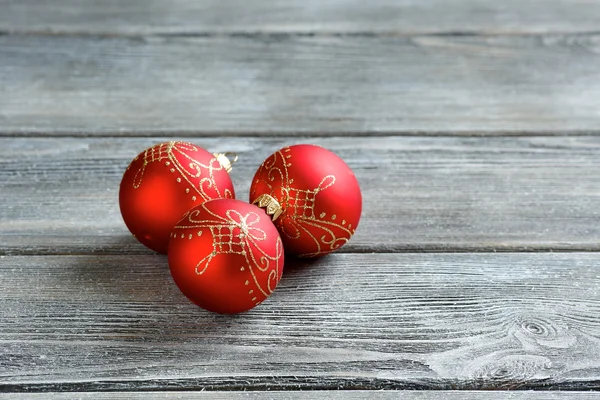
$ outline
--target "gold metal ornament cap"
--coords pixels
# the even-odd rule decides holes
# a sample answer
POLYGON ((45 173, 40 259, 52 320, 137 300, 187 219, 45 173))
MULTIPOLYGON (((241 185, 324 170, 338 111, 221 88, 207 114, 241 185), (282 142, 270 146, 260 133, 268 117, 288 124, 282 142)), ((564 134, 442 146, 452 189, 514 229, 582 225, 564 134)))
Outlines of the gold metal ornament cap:
POLYGON ((234 152, 227 152, 223 153, 213 153, 217 160, 223 167, 228 173, 230 173, 232 169, 232 165, 237 162, 238 159, 238 155, 234 152), (230 160, 230 157, 233 157, 233 160, 230 160))
POLYGON ((278 217, 282 214, 283 211, 278 201, 273 197, 267 194, 262 194, 253 201, 252 203, 259 207, 264 209, 267 215, 271 216, 272 221, 276 221, 278 217))

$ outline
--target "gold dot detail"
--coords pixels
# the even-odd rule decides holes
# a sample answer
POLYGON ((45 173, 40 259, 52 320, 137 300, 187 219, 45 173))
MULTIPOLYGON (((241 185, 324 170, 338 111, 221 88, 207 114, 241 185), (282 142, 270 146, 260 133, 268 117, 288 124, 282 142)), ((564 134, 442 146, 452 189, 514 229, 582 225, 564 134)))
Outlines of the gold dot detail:
POLYGON ((345 225, 346 223, 346 222, 344 219, 342 222, 342 225, 345 225))
POLYGON ((168 160, 165 164, 165 166, 170 166, 171 164, 168 160))
POLYGON ((324 212, 320 214, 320 218, 322 218, 326 216, 326 213, 324 212))
POLYGON ((172 167, 170 170, 171 173, 174 173, 175 171, 174 167, 173 169, 172 167))
POLYGON ((249 282, 247 279, 245 282, 246 287, 248 284, 249 286, 249 282))
POLYGON ((196 201, 196 196, 192 196, 192 201, 196 201))
POLYGON ((258 298, 254 297, 250 300, 252 301, 256 301, 256 299, 258 298))
POLYGON ((184 238, 185 236, 185 234, 181 234, 181 238, 184 238))
POLYGON ((331 220, 335 220, 337 216, 334 214, 333 216, 332 214, 331 220))
POLYGON ((177 178, 176 181, 179 183, 181 183, 181 178, 177 178))
POLYGON ((191 234, 189 234, 188 239, 192 239, 193 235, 191 234))
POLYGON ((252 294, 253 294, 253 290, 251 290, 247 293, 252 294))
POLYGON ((188 189, 187 187, 185 191, 187 192, 185 193, 187 193, 191 192, 190 191, 189 187, 188 189))
POLYGON ((245 269, 246 268, 242 267, 241 266, 240 271, 244 272, 242 271, 245 271, 245 269))
POLYGON ((198 231, 197 234, 197 236, 201 236, 202 235, 202 231, 198 231))

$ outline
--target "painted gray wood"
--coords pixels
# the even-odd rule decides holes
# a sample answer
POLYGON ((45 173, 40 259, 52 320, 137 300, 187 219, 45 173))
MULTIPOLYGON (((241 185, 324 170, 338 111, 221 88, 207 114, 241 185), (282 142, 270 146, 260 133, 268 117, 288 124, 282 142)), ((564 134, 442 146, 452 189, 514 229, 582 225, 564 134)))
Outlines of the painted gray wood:
POLYGON ((211 315, 188 302, 172 283, 164 257, 151 255, 105 256, 3 256, 0 260, 2 291, 0 302, 0 391, 174 390, 179 389, 195 390, 404 389, 600 389, 600 282, 598 253, 504 253, 468 254, 440 253, 436 254, 337 254, 311 262, 288 262, 280 285, 270 299, 250 312, 234 316, 211 315))
POLYGON ((422 134, 539 134, 598 133, 600 121, 600 35, 507 36, 422 36, 416 37, 372 36, 307 37, 289 36, 178 37, 118 38, 113 37, 0 35, 0 135, 147 135, 162 134, 184 136, 229 135, 281 135, 422 134))
POLYGON ((531 1, 507 0, 500 2, 485 0, 452 1, 440 0, 376 0, 367 2, 359 0, 314 0, 292 1, 270 0, 253 1, 235 0, 186 0, 162 1, 130 0, 126 2, 115 0, 84 2, 73 0, 57 0, 50 2, 30 0, 2 0, 0 4, 0 31, 21 32, 85 34, 193 34, 230 33, 299 33, 308 34, 349 33, 432 34, 454 32, 501 33, 532 33, 597 31, 600 5, 597 1, 573 0, 559 0, 531 1))
MULTIPOLYGON (((362 220, 355 236, 341 251, 347 252, 450 251, 495 251, 600 250, 600 209, 597 201, 600 194, 600 139, 596 137, 463 138, 444 137, 426 138, 410 137, 304 138, 194 138, 193 142, 211 151, 236 151, 240 158, 231 175, 239 198, 247 201, 249 186, 256 169, 265 158, 283 146, 300 142, 310 142, 329 148, 346 161, 356 174, 362 187, 364 203, 362 220)), ((118 206, 118 193, 121 177, 128 163, 140 152, 166 138, 99 138, 93 139, 1 138, 0 146, 0 251, 6 254, 145 253, 150 252, 131 237, 122 221, 118 206)))
POLYGON ((585 400, 598 398, 598 393, 572 392, 498 391, 410 391, 406 390, 400 391, 369 391, 354 390, 350 391, 279 391, 257 392, 212 392, 200 391, 190 392, 183 391, 175 392, 112 392, 108 393, 88 392, 64 393, 50 393, 4 394, 3 398, 7 400, 34 399, 54 400, 71 399, 129 399, 133 400, 160 399, 206 399, 213 400, 261 399, 266 398, 276 400, 333 399, 331 400, 396 399, 423 400, 439 399, 460 400, 466 399, 481 400, 511 399, 516 400, 551 400, 568 399, 585 400))

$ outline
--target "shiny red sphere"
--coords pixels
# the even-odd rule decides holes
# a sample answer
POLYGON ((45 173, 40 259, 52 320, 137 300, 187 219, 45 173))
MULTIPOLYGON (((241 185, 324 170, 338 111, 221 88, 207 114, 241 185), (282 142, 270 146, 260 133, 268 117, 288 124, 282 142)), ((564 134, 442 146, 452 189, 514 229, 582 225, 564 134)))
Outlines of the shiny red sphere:
POLYGON ((180 220, 172 231, 168 252, 168 262, 173 279, 183 294, 200 307, 213 312, 229 314, 247 311, 258 305, 270 296, 280 280, 283 271, 284 255, 281 238, 270 218, 263 210, 255 206, 238 200, 222 199, 207 202, 193 208, 180 220))
POLYGON ((125 172, 120 185, 119 198, 120 209, 124 222, 133 235, 144 245, 157 252, 166 253, 171 231, 175 225, 190 208, 212 199, 234 197, 234 188, 228 173, 214 155, 203 149, 190 143, 173 141, 155 145, 140 153, 130 164, 125 172))
POLYGON ((270 195, 280 204, 281 215, 273 220, 281 235, 286 253, 306 257, 314 257, 324 255, 336 250, 347 242, 355 232, 360 219, 362 208, 362 196, 358 182, 353 172, 344 161, 331 151, 315 145, 304 144, 286 147, 274 153, 264 161, 254 176, 250 190, 250 202, 259 202, 262 195, 270 195))

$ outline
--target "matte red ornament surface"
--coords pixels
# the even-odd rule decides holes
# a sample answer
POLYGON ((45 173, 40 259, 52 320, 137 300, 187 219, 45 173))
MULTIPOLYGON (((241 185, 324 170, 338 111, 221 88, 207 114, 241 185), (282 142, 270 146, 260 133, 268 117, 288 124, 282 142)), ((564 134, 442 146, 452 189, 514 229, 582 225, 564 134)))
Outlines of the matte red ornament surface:
POLYGON ((207 202, 190 210, 172 231, 168 252, 169 267, 174 281, 185 296, 199 306, 209 311, 228 314, 244 312, 258 305, 270 296, 281 278, 284 262, 284 253, 281 238, 270 218, 263 210, 253 205, 238 200, 222 199, 207 202))
POLYGON ((171 141, 155 145, 140 153, 130 164, 125 172, 120 185, 119 200, 121 213, 125 223, 133 235, 144 245, 157 252, 166 253, 171 232, 174 226, 189 209, 212 199, 234 197, 234 190, 232 182, 226 169, 213 154, 191 143, 171 141))
POLYGON ((250 202, 260 200, 261 195, 271 195, 279 204, 282 213, 274 222, 281 235, 286 253, 306 257, 322 256, 336 250, 346 243, 354 233, 359 222, 362 209, 362 196, 358 182, 354 174, 345 162, 331 151, 315 145, 294 145, 279 150, 265 160, 255 174, 250 190, 250 202))

